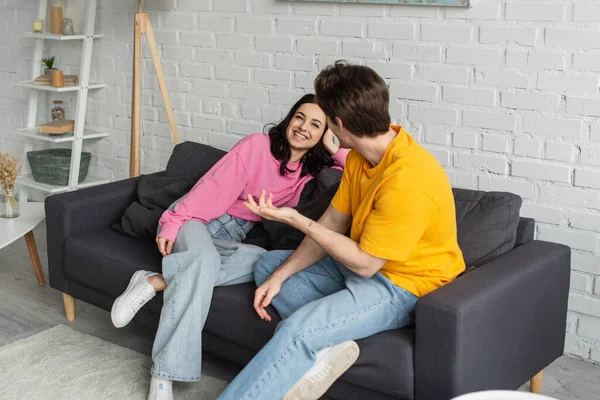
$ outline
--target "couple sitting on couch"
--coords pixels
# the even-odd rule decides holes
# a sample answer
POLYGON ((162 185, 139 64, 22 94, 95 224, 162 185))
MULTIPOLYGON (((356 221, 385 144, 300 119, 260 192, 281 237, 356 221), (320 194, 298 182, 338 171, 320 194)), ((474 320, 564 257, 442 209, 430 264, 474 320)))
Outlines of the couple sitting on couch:
POLYGON ((218 399, 318 399, 357 359, 359 350, 355 340, 409 325, 418 298, 454 279, 466 268, 457 241, 454 199, 448 178, 439 163, 400 127, 391 125, 388 109, 389 93, 385 82, 370 68, 338 62, 322 71, 315 81, 316 96, 306 95, 294 105, 285 119, 269 130, 269 135, 257 134, 243 139, 198 182, 191 191, 162 215, 156 241, 163 258, 162 275, 145 271, 136 271, 124 293, 114 303, 111 315, 115 327, 124 327, 157 292, 164 290, 164 303, 152 352, 153 366, 149 399, 172 399, 172 381, 198 381, 201 375, 201 334, 208 312, 214 287, 256 280, 254 307, 259 317, 266 321, 272 320, 265 309, 271 302, 283 319, 272 338, 225 390, 218 399), (327 211, 315 222, 291 208, 297 205, 304 185, 324 168, 345 168, 340 186, 327 211), (271 251, 241 242, 260 217, 288 224, 307 235, 296 251, 271 251), (343 148, 353 148, 350 154, 333 143, 334 133, 343 148))

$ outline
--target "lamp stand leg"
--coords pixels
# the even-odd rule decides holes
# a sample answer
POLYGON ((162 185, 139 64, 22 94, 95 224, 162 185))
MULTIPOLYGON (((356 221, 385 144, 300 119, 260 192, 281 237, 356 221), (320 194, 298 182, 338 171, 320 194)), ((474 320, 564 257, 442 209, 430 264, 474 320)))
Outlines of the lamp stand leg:
POLYGON ((141 65, 142 55, 141 38, 143 30, 143 25, 145 21, 144 13, 135 13, 134 41, 133 74, 132 99, 132 122, 130 152, 130 177, 135 177, 140 175, 140 130, 141 116, 140 112, 141 108, 141 65))
POLYGON ((151 23, 148 14, 144 14, 146 19, 144 26, 147 39, 149 45, 157 75, 159 85, 165 106, 171 130, 172 137, 175 144, 179 144, 179 139, 171 104, 162 67, 158 50, 151 23))
POLYGON ((170 126, 172 138, 175 144, 179 144, 179 138, 175 122, 172 106, 170 100, 157 46, 150 19, 148 14, 141 12, 141 1, 139 12, 135 14, 134 43, 133 87, 132 96, 132 121, 130 157, 130 177, 135 177, 140 175, 140 157, 141 93, 141 88, 142 34, 146 33, 157 76, 160 89, 165 106, 170 126))

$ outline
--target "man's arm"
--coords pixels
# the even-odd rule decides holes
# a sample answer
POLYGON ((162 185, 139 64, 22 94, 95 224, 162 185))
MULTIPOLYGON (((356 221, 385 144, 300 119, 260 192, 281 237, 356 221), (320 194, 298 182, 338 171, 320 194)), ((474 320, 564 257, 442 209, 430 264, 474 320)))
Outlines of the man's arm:
MULTIPOLYGON (((338 261, 343 264, 350 270, 361 277, 370 278, 378 272, 388 260, 373 256, 365 252, 359 248, 358 243, 338 232, 328 228, 326 225, 322 224, 320 220, 316 222, 296 212, 289 221, 290 225, 306 234, 307 237, 305 241, 309 240, 338 261)), ((330 206, 329 208, 342 215, 344 215, 330 206)))
MULTIPOLYGON (((278 276, 284 281, 289 277, 321 260, 327 253, 331 254, 328 250, 318 243, 299 226, 291 225, 307 235, 297 249, 273 274, 278 276)), ((352 221, 352 217, 338 211, 330 205, 318 221, 318 225, 332 234, 345 238, 344 234, 349 230, 352 221)), ((305 217, 308 220, 314 222, 305 217)))
POLYGON ((389 259, 401 262, 409 258, 417 246, 423 235, 429 225, 432 214, 437 215, 438 211, 437 204, 426 194, 417 191, 398 189, 393 186, 385 190, 380 191, 376 198, 376 205, 369 214, 364 223, 359 243, 336 233, 292 210, 286 218, 292 226, 303 232, 317 243, 333 257, 359 276, 369 278, 379 271, 389 259))
POLYGON ((277 280, 281 283, 294 274, 316 263, 327 253, 359 276, 369 278, 379 271, 388 260, 373 256, 363 251, 355 241, 343 235, 349 228, 352 221, 352 217, 339 211, 330 205, 318 222, 312 220, 302 215, 292 208, 284 208, 278 209, 271 204, 272 194, 266 201, 264 190, 258 204, 250 196, 246 206, 258 215, 283 222, 305 233, 306 237, 298 248, 270 277, 277 280))

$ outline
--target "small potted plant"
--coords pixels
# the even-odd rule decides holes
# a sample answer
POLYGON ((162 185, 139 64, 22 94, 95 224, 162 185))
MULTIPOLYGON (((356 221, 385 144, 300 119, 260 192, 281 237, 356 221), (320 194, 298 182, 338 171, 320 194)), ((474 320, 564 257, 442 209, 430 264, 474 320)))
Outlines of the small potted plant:
POLYGON ((44 72, 45 75, 51 75, 51 71, 56 70, 57 70, 54 66, 55 56, 51 56, 53 57, 46 58, 42 58, 42 62, 45 64, 46 68, 44 72))

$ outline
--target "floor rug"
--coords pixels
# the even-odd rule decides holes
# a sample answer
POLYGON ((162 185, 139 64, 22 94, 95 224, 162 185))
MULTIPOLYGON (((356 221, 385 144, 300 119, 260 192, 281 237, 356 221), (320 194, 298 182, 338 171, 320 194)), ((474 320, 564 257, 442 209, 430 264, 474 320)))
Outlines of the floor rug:
MULTIPOLYGON (((95 337, 75 331, 62 324, 24 339, 0 347, 0 399, 5 400, 93 400, 111 399, 120 400, 146 400, 149 386, 151 361, 151 357, 95 337)), ((175 383, 174 394, 176 399, 215 400, 227 385, 225 381, 204 375, 199 383, 175 383)))

